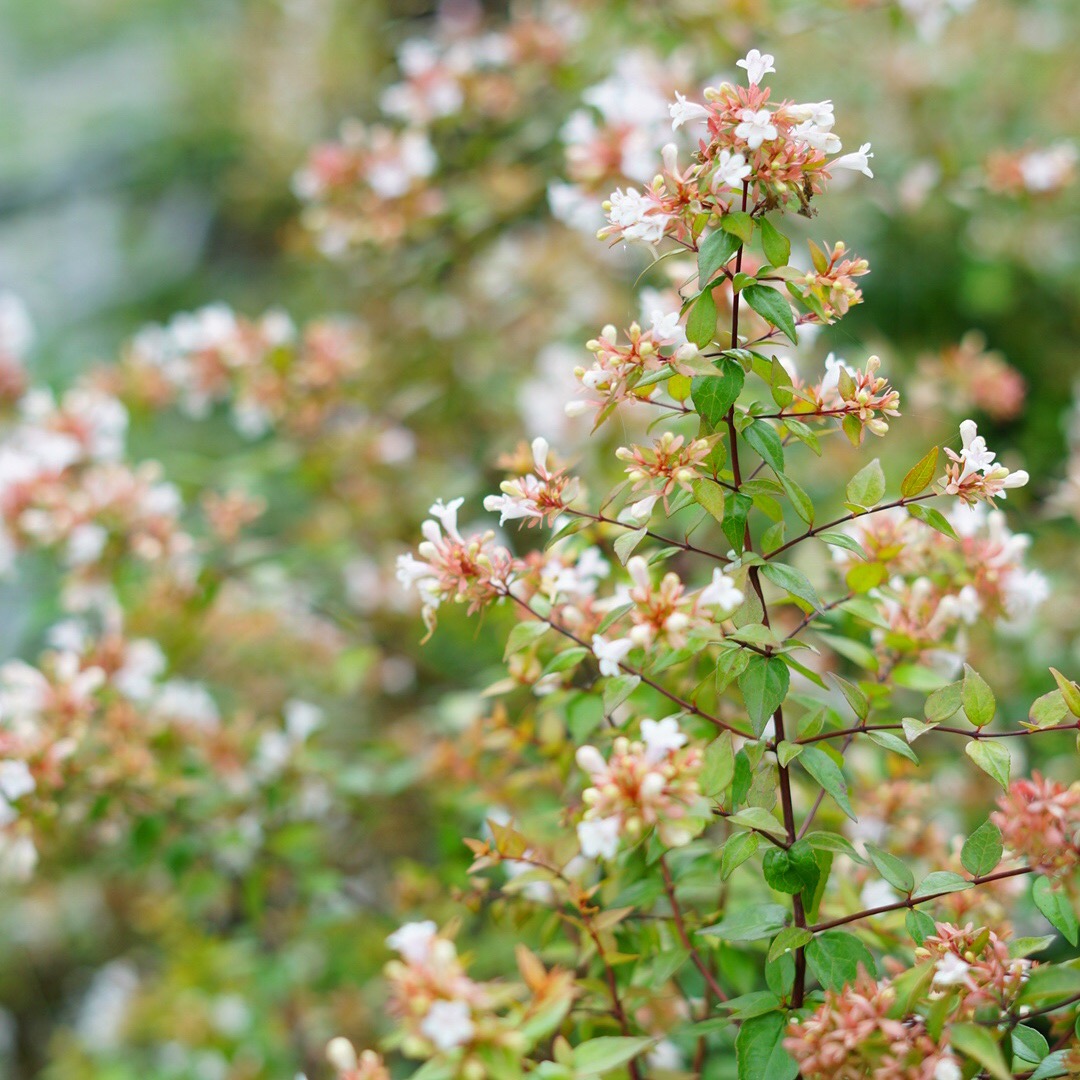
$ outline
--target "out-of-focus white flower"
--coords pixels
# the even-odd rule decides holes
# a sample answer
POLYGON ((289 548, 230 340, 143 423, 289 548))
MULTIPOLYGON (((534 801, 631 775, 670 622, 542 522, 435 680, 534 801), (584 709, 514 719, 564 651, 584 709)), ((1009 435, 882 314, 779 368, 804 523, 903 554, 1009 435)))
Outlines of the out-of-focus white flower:
POLYGON ((471 1017, 471 1011, 467 1002, 459 1001, 436 1000, 432 1004, 420 1025, 420 1030, 440 1050, 447 1051, 466 1044, 473 1038, 475 1027, 471 1017))
POLYGON ((620 665, 622 661, 633 648, 633 642, 628 638, 620 638, 609 641, 604 639, 601 635, 594 635, 592 643, 593 652, 599 663, 599 670, 602 675, 613 677, 621 674, 620 665))
POLYGON ((588 858, 613 858, 618 851, 620 830, 620 820, 617 816, 613 817, 584 820, 577 825, 577 833, 582 855, 588 858))
POLYGON ((646 760, 651 764, 658 762, 668 755, 668 753, 684 746, 688 740, 686 735, 680 729, 677 720, 673 717, 668 717, 658 721, 644 718, 641 723, 641 738, 646 748, 646 760))
POLYGON ((405 923, 386 939, 386 944, 399 953, 408 964, 421 964, 426 960, 437 935, 437 925, 433 920, 405 923))
POLYGON ((721 611, 730 611, 743 602, 744 596, 743 592, 735 586, 734 579, 727 575, 720 569, 714 569, 711 583, 702 590, 698 597, 698 603, 703 606, 713 607, 721 611))

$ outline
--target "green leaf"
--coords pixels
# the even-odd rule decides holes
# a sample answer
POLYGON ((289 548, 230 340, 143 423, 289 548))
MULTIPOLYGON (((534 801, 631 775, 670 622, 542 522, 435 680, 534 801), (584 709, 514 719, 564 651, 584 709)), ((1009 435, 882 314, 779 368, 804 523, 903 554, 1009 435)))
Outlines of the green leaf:
POLYGON ((604 712, 609 715, 630 697, 641 681, 640 676, 625 674, 609 678, 606 682, 603 693, 603 704, 604 712))
POLYGON ((921 945, 929 937, 935 935, 937 931, 935 922, 929 915, 916 909, 909 909, 905 918, 905 923, 909 933, 916 945, 921 945))
POLYGON ((864 594, 880 585, 888 576, 887 568, 881 563, 877 562, 857 563, 849 569, 845 576, 846 583, 851 591, 858 594, 864 594))
POLYGON ((720 872, 722 880, 727 880, 735 869, 755 854, 761 842, 760 836, 753 832, 742 832, 736 834, 725 842, 721 850, 721 863, 720 872))
POLYGON ((815 517, 815 509, 812 501, 803 488, 787 475, 780 473, 778 478, 800 519, 808 525, 812 527, 815 517))
POLYGON ((950 1024, 949 1031, 949 1041, 953 1049, 963 1054, 979 1065, 997 1080, 1012 1080, 1013 1074, 1006 1064, 999 1045, 989 1028, 975 1023, 950 1024))
POLYGON ((782 474, 784 470, 784 453, 781 439, 775 429, 765 421, 754 421, 743 433, 748 443, 770 466, 778 474, 782 474))
POLYGON ((766 218, 762 217, 759 221, 763 249, 767 259, 771 265, 778 268, 786 266, 789 262, 791 248, 790 241, 766 218))
POLYGON ((972 888, 974 883, 951 871, 935 871, 926 876, 912 895, 913 900, 940 894, 945 894, 963 891, 972 888))
POLYGON ((811 932, 807 928, 791 926, 781 930, 771 944, 767 958, 767 962, 772 962, 786 953, 792 952, 806 945, 812 938, 811 932))
POLYGON ((699 935, 714 936, 726 941, 735 942, 754 941, 774 936, 786 923, 789 913, 787 907, 770 903, 762 904, 758 903, 727 915, 718 923, 698 931, 699 935))
POLYGON ((752 237, 754 225, 754 221, 750 214, 743 211, 731 211, 723 217, 720 224, 723 230, 735 236, 744 243, 749 243, 752 237))
POLYGON ((895 856, 867 842, 866 847, 867 853, 871 861, 888 883, 904 894, 910 894, 914 887, 914 875, 904 862, 895 856))
POLYGON ((914 504, 907 507, 909 515, 923 522, 932 528, 953 540, 959 542, 959 538, 951 524, 947 520, 939 511, 921 504, 914 504))
POLYGON ((769 323, 782 331, 792 343, 797 343, 796 325, 791 307, 785 298, 774 289, 761 285, 753 285, 745 287, 740 294, 752 309, 769 323))
POLYGON ((733 234, 722 230, 715 230, 702 241, 698 255, 698 280, 700 288, 704 288, 718 271, 736 254, 740 245, 739 238, 733 234))
POLYGON ((873 507, 881 500, 886 488, 885 477, 879 459, 875 458, 855 474, 848 483, 846 489, 846 495, 849 502, 861 507, 869 508, 873 507))
POLYGON ((699 415, 705 422, 709 431, 715 431, 723 422, 730 408, 738 398, 745 381, 745 373, 738 363, 726 358, 721 361, 717 375, 694 376, 691 383, 691 396, 693 404, 699 415))
POLYGON ((614 540, 613 547, 615 552, 621 563, 625 565, 635 549, 646 536, 647 528, 643 526, 637 529, 623 533, 614 540))
POLYGON ((725 516, 721 526, 722 530, 736 552, 740 553, 744 550, 746 524, 749 513, 753 506, 753 501, 750 497, 739 492, 729 492, 725 501, 725 516))
POLYGON ((1027 1080, 1051 1080, 1051 1078, 1066 1077, 1070 1070, 1066 1060, 1072 1051, 1063 1049, 1052 1053, 1042 1061, 1036 1070, 1030 1074, 1027 1080))
POLYGON ((787 665, 779 658, 754 655, 738 681, 754 733, 760 736, 769 720, 786 697, 790 682, 790 674, 787 665))
POLYGON ((687 319, 686 328, 687 338, 701 349, 706 348, 711 342, 716 331, 717 313, 717 307, 710 288, 706 288, 699 296, 691 308, 687 319))
POLYGON ((837 675, 830 673, 830 678, 841 691, 858 720, 864 720, 868 717, 870 707, 869 700, 860 687, 837 675))
POLYGON ((999 784, 1004 790, 1008 790, 1011 760, 1007 747, 999 741, 982 739, 969 741, 965 747, 965 752, 973 762, 999 784))
POLYGON ((965 869, 975 877, 981 877, 993 871, 1000 862, 1003 852, 1002 836, 999 828, 988 819, 965 840, 961 852, 961 862, 965 869))
POLYGON ((817 534, 817 538, 827 544, 845 549, 855 554, 865 561, 869 556, 859 543, 850 536, 841 532, 826 532, 817 534))
POLYGON ((737 1080, 796 1080, 799 1072, 799 1067, 783 1048, 787 1025, 787 1018, 779 1012, 771 1012, 743 1021, 735 1041, 737 1068, 737 1080))
POLYGON ((1080 686, 1065 676, 1055 668, 1051 667, 1050 671, 1056 682, 1065 704, 1073 716, 1080 717, 1080 686))
POLYGON ((822 602, 813 586, 802 572, 792 567, 782 563, 768 562, 760 568, 761 575, 793 596, 803 600, 816 610, 821 610, 822 602))
POLYGON ((962 702, 962 683, 954 682, 932 692, 927 698, 924 708, 924 715, 927 721, 934 724, 941 723, 950 718, 960 709, 962 702))
POLYGON ((655 1040, 645 1037, 603 1036, 580 1044, 574 1048, 571 1060, 576 1079, 601 1076, 625 1064, 652 1046, 655 1040))
POLYGON ((877 971, 874 959, 868 948, 857 937, 842 931, 827 931, 817 935, 806 948, 806 958, 811 971, 825 989, 837 990, 856 980, 860 966, 872 977, 876 977, 877 971))
POLYGON ((749 806, 744 809, 728 817, 728 823, 782 837, 785 833, 785 827, 769 811, 760 806, 749 806))
POLYGON ((939 447, 935 446, 907 473, 901 485, 901 495, 906 498, 911 498, 921 493, 932 481, 934 477, 939 453, 939 447))
POLYGON ((1039 728, 1057 725, 1064 721, 1069 712, 1063 696, 1060 690, 1055 690, 1041 696, 1033 703, 1029 712, 1029 720, 1039 728))
POLYGON ((795 843, 790 849, 770 848, 766 853, 763 860, 763 873, 767 885, 774 890, 792 895, 808 890, 813 893, 821 874, 811 846, 805 839, 795 843))
POLYGON ((798 758, 798 762, 836 802, 847 817, 854 821, 857 820, 852 809, 843 775, 839 767, 825 751, 815 746, 808 746, 798 758))
POLYGON ((695 501, 701 506, 718 522, 722 522, 724 515, 724 495, 722 489, 716 484, 709 480, 703 479, 696 479, 691 482, 691 487, 695 501))
POLYGON ((550 628, 546 622, 538 621, 529 621, 516 624, 509 633, 504 654, 504 660, 525 648, 543 636, 550 628))
POLYGON ((805 748, 805 744, 792 743, 785 740, 780 742, 776 749, 777 757, 781 767, 785 768, 802 753, 805 748))
POLYGON ((1066 939, 1071 945, 1076 946, 1078 941, 1078 921, 1068 896, 1064 890, 1054 888, 1046 877, 1038 877, 1035 881, 1032 892, 1032 896, 1037 908, 1047 919, 1066 939))
POLYGON ((872 741, 885 749, 905 757, 914 763, 919 765, 919 758, 904 741, 888 732, 880 731, 869 731, 866 736, 872 741))
POLYGON ((992 721, 996 710, 996 700, 988 684, 970 665, 965 664, 961 690, 961 699, 965 713, 970 722, 980 729, 992 721))
POLYGON ((715 797, 727 789, 734 777, 734 755, 731 732, 724 731, 705 749, 704 762, 699 781, 701 793, 707 797, 715 797))
POLYGON ((1043 1060, 1049 1053, 1049 1045, 1042 1033, 1033 1028, 1023 1025, 1019 1025, 1013 1029, 1011 1043, 1014 1057, 1025 1064, 1034 1065, 1043 1060))

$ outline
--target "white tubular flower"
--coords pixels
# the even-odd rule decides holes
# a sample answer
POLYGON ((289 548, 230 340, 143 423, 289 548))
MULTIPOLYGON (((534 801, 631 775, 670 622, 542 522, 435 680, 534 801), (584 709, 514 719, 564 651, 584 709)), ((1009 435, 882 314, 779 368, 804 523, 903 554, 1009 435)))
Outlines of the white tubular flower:
POLYGON ((428 957, 437 933, 437 927, 434 921, 426 920, 421 922, 413 922, 404 924, 396 931, 387 937, 386 944, 399 953, 408 964, 422 964, 428 957))
POLYGON ((10 760, 0 762, 0 797, 9 802, 13 802, 35 790, 36 783, 26 763, 20 760, 10 760))
POLYGON ((940 1059, 935 1067, 933 1075, 933 1080, 962 1080, 963 1074, 961 1069, 955 1058, 949 1057, 940 1059))
POLYGON ((664 313, 660 311, 652 311, 651 316, 651 330, 654 341, 659 345, 680 347, 688 341, 684 327, 680 324, 679 312, 664 313))
POLYGON ((472 1039, 475 1033, 475 1026, 472 1020, 469 1005, 462 1001, 435 1000, 420 1025, 420 1031, 440 1050, 445 1052, 464 1045, 472 1039))
POLYGON ((842 147, 841 141, 834 133, 816 124, 810 119, 799 124, 792 130, 791 137, 794 142, 805 144, 821 152, 828 154, 838 153, 842 147))
POLYGON ((713 570, 713 577, 711 583, 699 593, 698 602, 701 606, 713 607, 721 611, 729 611, 741 604, 744 598, 743 592, 737 588, 733 579, 718 568, 713 570))
POLYGON ((695 121, 706 120, 709 115, 709 110, 702 105, 689 101, 681 94, 676 92, 676 101, 668 106, 673 130, 677 130, 686 123, 695 121))
POLYGON ((680 729, 677 720, 673 717, 668 717, 658 721, 643 719, 641 723, 641 738, 646 748, 646 760, 651 764, 658 762, 667 756, 669 752, 680 749, 689 739, 680 729))
POLYGON ((750 150, 756 150, 767 140, 777 139, 778 129, 772 121, 772 114, 766 109, 757 110, 745 109, 740 114, 741 122, 735 129, 734 133, 737 138, 745 140, 750 150))
POLYGON ((962 448, 960 455, 963 465, 959 478, 960 483, 975 472, 986 474, 991 468, 996 456, 994 452, 989 451, 984 437, 977 435, 977 424, 972 419, 966 419, 960 425, 962 448))
POLYGON ((874 158, 874 154, 870 151, 871 143, 861 144, 859 151, 843 155, 829 163, 829 169, 847 169, 860 172, 870 178, 874 175, 868 164, 870 158, 874 158))
POLYGON ((457 512, 464 502, 463 496, 452 500, 448 504, 444 504, 442 499, 437 500, 429 509, 429 513, 438 520, 448 537, 458 541, 463 540, 458 530, 457 517, 457 512))
POLYGON ((582 855, 587 858, 600 858, 609 859, 614 857, 618 850, 620 834, 620 820, 618 816, 604 818, 592 819, 580 822, 577 827, 577 833, 582 855))
POLYGON ((592 646, 593 652, 599 663, 599 668, 602 675, 613 677, 618 676, 621 672, 619 665, 633 648, 633 642, 628 638, 621 638, 610 641, 606 640, 599 634, 593 636, 592 646))
POLYGON ((835 123, 834 107, 831 99, 819 102, 796 104, 787 107, 786 112, 796 123, 810 122, 816 127, 826 131, 831 130, 835 123))
POLYGON ((742 154, 732 153, 727 149, 723 149, 717 158, 715 167, 711 175, 710 183, 714 190, 722 186, 736 188, 751 174, 752 170, 742 154))
MULTIPOLYGON (((632 187, 625 190, 616 189, 604 205, 608 219, 615 228, 620 231, 623 238, 629 240, 640 240, 647 243, 655 243, 662 239, 671 215, 658 211, 658 205, 632 187)), ((601 235, 607 234, 602 230, 601 235)))
POLYGON ((656 504, 660 497, 659 495, 651 495, 639 500, 629 506, 626 513, 629 518, 640 525, 648 521, 656 504))
POLYGON ((737 62, 735 65, 746 70, 749 85, 758 86, 766 74, 775 73, 774 58, 772 54, 763 54, 756 48, 750 50, 745 57, 737 62))
POLYGON ((933 985, 937 987, 949 987, 967 984, 970 965, 954 953, 948 952, 935 963, 935 973, 933 977, 933 985))

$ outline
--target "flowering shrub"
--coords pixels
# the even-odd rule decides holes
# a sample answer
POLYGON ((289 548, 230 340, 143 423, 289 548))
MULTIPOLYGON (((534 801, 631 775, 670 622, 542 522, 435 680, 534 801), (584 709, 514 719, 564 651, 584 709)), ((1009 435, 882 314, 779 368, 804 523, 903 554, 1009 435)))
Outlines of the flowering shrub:
MULTIPOLYGON (((388 19, 405 37, 382 91, 365 104, 370 25, 379 0, 234 5, 236 38, 206 34, 185 77, 222 57, 243 88, 213 91, 214 173, 196 151, 197 109, 163 175, 193 184, 222 227, 182 294, 245 296, 286 302, 250 317, 219 301, 170 317, 143 251, 129 286, 150 289, 148 325, 105 364, 66 380, 67 346, 32 283, 27 298, 44 316, 38 352, 24 309, 0 292, 0 568, 8 604, 0 688, 0 1071, 30 1076, 252 1080, 282 1076, 647 1077, 1067 1075, 1075 1066, 1075 685, 1046 664, 1076 675, 1073 523, 1080 514, 1080 428, 1062 465, 1047 434, 1072 368, 1066 203, 1075 188, 1075 150, 1057 136, 1068 120, 1066 2, 815 0, 514 4, 502 15, 454 0, 429 19, 388 19), (767 33, 784 61, 754 51, 717 75, 717 58, 767 33), (779 100, 776 66, 805 96, 847 102, 779 100), (301 157, 322 126, 341 135, 301 157), (338 121, 346 98, 363 119, 338 121)), ((139 237, 154 170, 131 169, 139 212, 116 235, 139 237)), ((110 250, 86 261, 109 278, 110 250)))
MULTIPOLYGON (((901 414, 902 400, 871 356, 861 371, 831 356, 821 377, 805 379, 779 349, 806 328, 835 322, 862 298, 854 279, 870 269, 841 245, 811 248, 811 271, 795 270, 781 212, 811 213, 838 168, 871 174, 869 144, 841 157, 832 103, 772 102, 773 57, 752 50, 742 62, 747 84, 706 90, 704 105, 676 95, 672 127, 694 126, 700 140, 685 167, 668 145, 655 180, 612 194, 600 238, 638 242, 693 261, 672 306, 621 333, 609 326, 588 346, 594 364, 577 370, 583 393, 567 409, 604 422, 648 410, 653 441, 619 448, 627 479, 596 504, 540 437, 485 509, 554 534, 543 549, 516 555, 490 532, 464 537, 456 524, 461 501, 433 506, 418 555, 400 558, 401 581, 419 589, 430 628, 443 601, 465 602, 471 612, 508 606, 517 618, 506 647, 510 678, 489 688, 563 734, 519 752, 522 765, 540 754, 551 810, 527 803, 489 818, 487 836, 469 841, 484 890, 513 907, 564 971, 547 972, 536 959, 529 1009, 546 1017, 542 1032, 519 1020, 517 1045, 506 1042, 499 1005, 465 974, 433 923, 409 923, 389 940, 404 958, 387 968, 402 1024, 396 1046, 425 1062, 423 1077, 722 1075, 714 1064, 734 1051, 740 1080, 790 1077, 943 1080, 980 1075, 1068 1075, 1076 1065, 1066 1024, 1080 999, 1080 975, 1073 966, 1032 960, 1052 938, 1014 938, 1009 917, 1019 883, 1031 879, 1036 908, 1073 945, 1077 944, 1076 865, 1080 852, 1080 787, 1014 775, 1013 741, 1080 731, 1080 687, 1062 675, 1022 722, 1000 718, 989 682, 966 662, 968 628, 978 621, 1023 628, 1047 590, 996 504, 1029 478, 999 462, 972 420, 962 421, 958 447, 933 448, 907 470, 894 497, 878 457, 861 465, 842 487, 843 513, 830 518, 803 486, 808 461, 837 457, 838 437, 865 454, 901 414), (875 797, 846 776, 849 755, 877 754, 882 775, 898 760, 916 777, 920 749, 940 738, 1001 788, 996 807, 971 835, 933 843, 886 814, 872 831, 875 797), (829 545, 832 565, 811 577, 802 554, 811 543, 829 545), (546 1011, 536 985, 557 985, 558 1008, 546 1011)), ((330 1057, 341 1076, 378 1075, 379 1060, 336 1042, 330 1057)))

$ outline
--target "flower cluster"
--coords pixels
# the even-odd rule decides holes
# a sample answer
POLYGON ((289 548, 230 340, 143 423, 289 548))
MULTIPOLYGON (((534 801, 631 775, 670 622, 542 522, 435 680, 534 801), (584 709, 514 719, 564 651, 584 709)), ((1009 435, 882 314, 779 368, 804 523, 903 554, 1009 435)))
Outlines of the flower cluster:
POLYGON ((791 415, 801 418, 819 417, 823 419, 835 419, 856 445, 861 443, 865 431, 882 438, 889 430, 888 420, 899 415, 900 396, 885 377, 879 375, 880 359, 876 356, 868 357, 863 372, 853 368, 842 359, 830 354, 826 360, 824 377, 817 385, 809 388, 802 399, 791 405, 791 415))
POLYGON ((925 1020, 917 1016, 893 1017, 897 993, 888 981, 877 983, 865 970, 856 981, 839 990, 828 990, 823 1004, 810 1016, 789 1026, 784 1046, 793 1059, 799 1063, 800 1074, 808 1080, 933 1080, 959 1080, 962 1074, 957 1060, 942 1041, 929 1034, 925 1020))
POLYGON ((962 447, 959 454, 946 446, 945 451, 951 460, 940 482, 946 493, 956 496, 971 507, 981 500, 993 504, 996 497, 1005 498, 1008 490, 1025 486, 1030 478, 1024 470, 1011 471, 1001 464, 994 464, 996 454, 988 450, 985 439, 977 434, 977 424, 968 418, 960 424, 962 447))
POLYGON ((26 547, 59 549, 71 573, 68 603, 77 606, 86 604, 107 581, 106 568, 129 554, 145 562, 165 565, 180 577, 189 577, 193 569, 193 542, 180 526, 181 499, 175 486, 163 480, 161 467, 151 461, 133 467, 122 460, 128 413, 117 399, 94 387, 74 387, 57 401, 48 390, 29 390, 20 400, 18 418, 0 442, 0 569, 10 570, 17 552, 26 547))
POLYGON ((999 352, 987 349, 986 337, 978 331, 970 331, 955 345, 919 358, 909 393, 916 407, 922 412, 944 401, 954 411, 961 413, 978 409, 997 422, 1013 419, 1018 415, 1024 404, 1026 389, 1023 377, 999 352))
POLYGON ((561 128, 567 180, 550 183, 547 194, 553 214, 571 227, 586 233, 595 232, 601 221, 598 196, 625 182, 648 183, 654 177, 656 156, 670 137, 667 103, 673 90, 671 68, 641 49, 620 57, 608 77, 587 89, 582 96, 582 106, 572 112, 561 128))
POLYGON ((565 467, 549 466, 550 450, 546 440, 538 436, 531 445, 533 472, 504 481, 501 485, 502 495, 485 497, 484 508, 490 512, 500 512, 500 526, 511 520, 525 519, 526 525, 553 524, 576 495, 576 481, 566 474, 565 467))
POLYGON ((613 858, 623 838, 633 841, 654 825, 662 842, 671 848, 687 844, 700 829, 699 789, 697 780, 703 761, 700 749, 686 746, 688 740, 673 716, 659 721, 644 718, 640 725, 640 741, 617 737, 607 761, 594 746, 582 745, 576 752, 577 763, 589 776, 591 783, 582 796, 587 808, 577 830, 582 852, 586 857, 613 858))
POLYGON ((133 405, 175 406, 192 418, 204 419, 215 405, 227 404, 234 427, 247 438, 256 438, 282 426, 290 433, 310 436, 325 428, 342 410, 346 395, 367 364, 367 340, 361 328, 348 320, 318 320, 299 330, 285 313, 274 309, 255 320, 240 315, 224 304, 213 304, 192 312, 177 314, 167 324, 146 326, 130 342, 118 370, 99 373, 98 379, 133 405))
POLYGON ((1059 194, 1075 182, 1079 155, 1075 144, 1065 139, 1045 147, 1010 152, 1002 151, 992 153, 986 163, 986 185, 992 191, 1013 196, 1026 195, 1049 197, 1059 194))
MULTIPOLYGON (((477 982, 466 973, 452 940, 438 933, 434 921, 405 923, 386 940, 401 958, 388 962, 385 972, 389 985, 389 1009, 400 1026, 388 1043, 399 1047, 406 1056, 417 1058, 444 1058, 454 1062, 459 1075, 480 1080, 499 1075, 489 1070, 492 1060, 508 1060, 529 1050, 533 1042, 558 1026, 572 999, 572 980, 567 973, 546 969, 525 947, 518 947, 517 958, 524 986, 477 982)), ((338 1037, 328 1045, 328 1059, 344 1080, 381 1080, 388 1075, 381 1057, 370 1050, 358 1055, 350 1042, 338 1037)))
POLYGON ((1006 847, 1052 880, 1068 879, 1080 864, 1080 783, 1065 786, 1033 772, 1031 778, 1012 781, 1006 794, 998 798, 999 809, 991 817, 1000 830, 1006 847))
MULTIPOLYGON (((635 491, 648 491, 648 509, 660 498, 668 509, 669 497, 679 488, 689 491, 694 480, 705 476, 704 465, 711 451, 714 439, 702 438, 689 441, 669 431, 654 440, 652 447, 635 446, 618 448, 616 456, 627 463, 626 472, 635 491)), ((634 517, 642 517, 636 511, 634 517)))
POLYGON ((826 244, 823 250, 812 243, 810 248, 813 261, 813 270, 807 272, 801 283, 808 294, 815 299, 825 322, 832 322, 848 313, 851 307, 862 302, 862 292, 853 279, 869 273, 869 263, 865 258, 847 258, 847 247, 842 241, 831 246, 826 244))
POLYGON ((933 962, 932 992, 940 996, 955 995, 954 1015, 958 1020, 973 1017, 982 1005, 990 1005, 1005 1010, 1012 1008, 1034 966, 1032 961, 1022 957, 1012 957, 1006 941, 991 929, 976 928, 970 923, 962 927, 938 922, 935 934, 928 937, 915 951, 916 961, 929 960, 933 962))
MULTIPOLYGON (((858 152, 828 159, 842 148, 839 138, 832 132, 835 120, 831 101, 799 104, 787 100, 770 110, 770 91, 759 85, 767 73, 774 72, 773 57, 753 49, 739 65, 747 71, 748 88, 727 83, 705 90, 706 105, 695 104, 679 94, 669 109, 674 129, 706 123, 708 135, 701 142, 697 161, 684 170, 679 169, 675 144, 664 147, 664 170, 642 188, 617 189, 604 205, 609 224, 599 232, 599 237, 656 243, 668 234, 682 241, 697 234, 701 218, 719 217, 750 196, 759 207, 778 208, 795 198, 805 211, 813 197, 821 192, 834 169, 854 169, 872 177, 868 164, 870 144, 864 144, 858 152)), ((842 260, 844 249, 841 245, 828 260, 821 255, 822 264, 807 286, 842 314, 859 293, 850 279, 867 271, 863 261, 842 260)))
POLYGON ((398 580, 407 588, 415 588, 422 599, 424 619, 429 628, 434 628, 436 608, 445 600, 468 603, 471 613, 507 594, 519 564, 507 550, 494 544, 494 533, 490 532, 465 539, 458 530, 457 513, 464 500, 460 497, 445 505, 439 500, 428 511, 434 516, 423 524, 424 541, 418 547, 419 558, 410 554, 402 554, 397 561, 398 580))
POLYGON ((626 344, 619 343, 617 329, 612 325, 605 326, 598 337, 589 341, 585 347, 594 355, 593 365, 587 369, 582 367, 575 370, 575 375, 589 395, 589 399, 573 401, 567 407, 567 414, 580 415, 594 407, 601 418, 615 405, 626 400, 651 400, 659 391, 658 383, 645 378, 652 373, 671 371, 685 373, 687 362, 698 355, 697 347, 687 341, 685 331, 677 314, 656 312, 653 317, 651 329, 643 330, 636 322, 626 330, 626 344))

